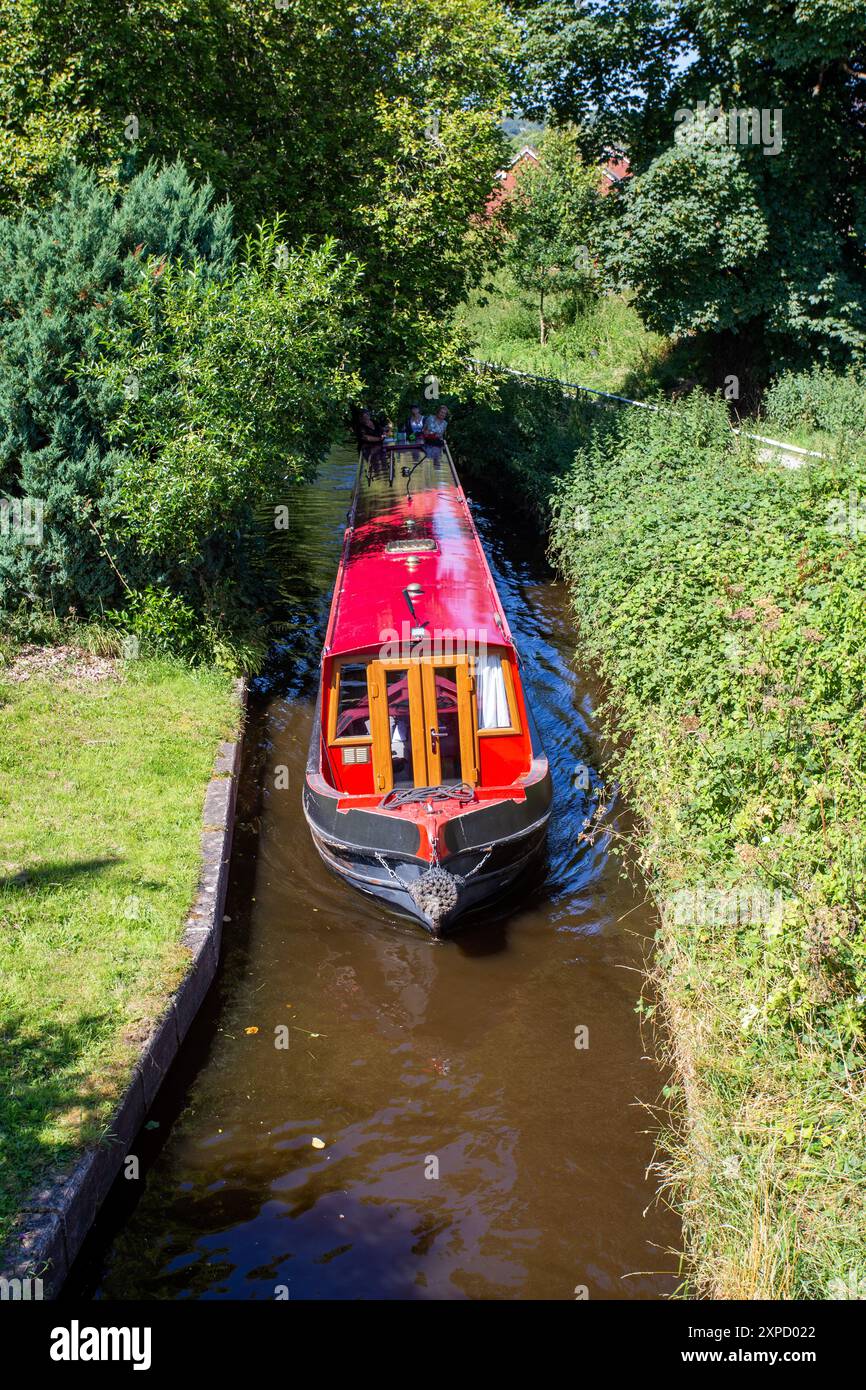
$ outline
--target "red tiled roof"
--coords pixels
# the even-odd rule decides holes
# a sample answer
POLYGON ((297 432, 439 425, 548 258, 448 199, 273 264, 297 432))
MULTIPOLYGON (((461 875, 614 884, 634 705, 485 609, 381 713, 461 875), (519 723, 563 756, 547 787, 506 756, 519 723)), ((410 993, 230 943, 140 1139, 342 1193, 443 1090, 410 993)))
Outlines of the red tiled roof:
MULTIPOLYGON (((512 160, 506 168, 499 171, 496 176, 497 183, 487 200, 486 212, 489 217, 494 213, 503 200, 511 194, 517 185, 522 174, 531 164, 537 162, 539 156, 531 147, 525 146, 512 160)), ((627 156, 620 153, 610 153, 600 167, 600 192, 603 196, 609 193, 611 187, 631 177, 630 164, 627 156)))
POLYGON ((513 192, 526 169, 538 161, 538 155, 531 147, 525 146, 512 160, 507 167, 497 172, 497 183, 487 200, 486 210, 488 215, 492 214, 502 201, 513 192))

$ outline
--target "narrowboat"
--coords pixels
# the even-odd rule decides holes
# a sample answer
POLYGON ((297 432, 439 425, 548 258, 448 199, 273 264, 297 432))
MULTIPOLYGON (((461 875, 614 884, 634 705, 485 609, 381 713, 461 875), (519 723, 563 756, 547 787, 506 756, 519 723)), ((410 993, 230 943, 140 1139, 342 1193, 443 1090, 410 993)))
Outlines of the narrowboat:
POLYGON ((544 844, 552 797, 550 772, 523 688, 518 654, 448 447, 393 446, 360 457, 322 653, 319 689, 302 800, 315 845, 326 865, 352 885, 419 921, 433 936, 444 936, 465 912, 504 893, 539 854, 544 844))

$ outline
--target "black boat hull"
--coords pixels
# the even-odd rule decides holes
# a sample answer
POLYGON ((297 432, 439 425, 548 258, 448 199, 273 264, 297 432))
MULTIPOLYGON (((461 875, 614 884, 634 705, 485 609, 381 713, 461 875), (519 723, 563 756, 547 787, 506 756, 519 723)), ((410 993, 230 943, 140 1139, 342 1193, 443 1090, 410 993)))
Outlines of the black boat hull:
MULTIPOLYGON (((443 936, 449 933, 461 918, 474 909, 500 898, 529 867, 540 858, 546 839, 546 824, 530 840, 525 852, 519 853, 508 865, 485 874, 481 868, 484 858, 483 853, 475 853, 477 862, 470 871, 472 877, 460 875, 457 906, 436 919, 417 905, 409 890, 412 883, 423 876, 430 868, 428 861, 397 859, 382 853, 371 863, 370 857, 359 854, 347 845, 338 846, 320 837, 311 825, 312 838, 325 865, 348 884, 418 922, 434 936, 443 936)), ((452 874, 453 866, 445 860, 444 870, 452 874)))
POLYGON ((411 889, 431 868, 430 862, 418 853, 419 839, 417 823, 372 810, 336 811, 336 799, 323 787, 307 784, 304 795, 304 810, 316 848, 329 869, 356 888, 417 921, 434 935, 445 935, 468 912, 503 895, 544 850, 552 790, 548 772, 526 788, 526 798, 483 804, 449 820, 443 828, 443 841, 448 850, 439 867, 453 878, 457 904, 437 918, 418 905, 411 889))

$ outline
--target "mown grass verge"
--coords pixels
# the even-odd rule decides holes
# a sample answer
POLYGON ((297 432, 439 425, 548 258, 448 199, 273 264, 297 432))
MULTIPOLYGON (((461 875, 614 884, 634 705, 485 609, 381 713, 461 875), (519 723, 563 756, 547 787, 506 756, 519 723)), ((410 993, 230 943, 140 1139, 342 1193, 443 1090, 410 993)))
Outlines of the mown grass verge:
POLYGON ((815 367, 809 371, 784 373, 775 379, 764 397, 761 420, 754 428, 805 448, 833 456, 842 447, 852 458, 866 466, 866 376, 862 369, 839 373, 825 367, 815 367))
POLYGON ((866 487, 864 466, 845 452, 793 472, 758 460, 756 446, 732 433, 723 402, 698 395, 660 413, 626 410, 580 418, 576 459, 563 469, 559 425, 543 468, 545 401, 536 401, 501 438, 487 425, 472 442, 487 471, 509 476, 552 528, 552 556, 570 585, 583 662, 593 662, 611 695, 602 715, 613 747, 612 769, 640 820, 635 838, 614 848, 645 875, 662 910, 648 1013, 661 1009, 679 1082, 675 1121, 662 1138, 660 1176, 683 1212, 693 1293, 725 1298, 845 1298, 866 1296, 866 935, 866 531, 849 502, 866 487), (540 426, 532 446, 520 452, 521 417, 540 426))
POLYGON ((110 662, 72 653, 51 672, 40 673, 38 658, 28 679, 13 679, 29 666, 27 656, 10 652, 0 670, 0 1087, 0 1246, 9 1234, 17 1210, 31 1188, 49 1169, 99 1137, 128 1079, 140 1046, 186 967, 180 932, 198 880, 202 804, 218 743, 237 726, 238 714, 230 677, 163 661, 110 662))

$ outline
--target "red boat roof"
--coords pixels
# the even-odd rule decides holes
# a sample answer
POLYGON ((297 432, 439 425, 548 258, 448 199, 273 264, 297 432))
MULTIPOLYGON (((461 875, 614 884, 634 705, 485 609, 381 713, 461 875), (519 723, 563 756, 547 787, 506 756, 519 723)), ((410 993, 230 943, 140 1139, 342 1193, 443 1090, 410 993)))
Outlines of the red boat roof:
POLYGON ((447 452, 443 451, 439 463, 424 457, 413 469, 411 453, 396 454, 392 469, 388 457, 372 469, 362 463, 336 584, 325 646, 327 655, 343 654, 381 645, 396 638, 407 640, 411 631, 422 626, 433 643, 438 633, 465 636, 467 642, 513 646, 507 623, 463 492, 447 452), (417 619, 412 618, 403 590, 410 585, 420 586, 421 593, 411 596, 417 619), (411 477, 404 476, 403 468, 412 468, 411 477))

